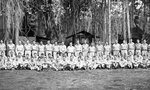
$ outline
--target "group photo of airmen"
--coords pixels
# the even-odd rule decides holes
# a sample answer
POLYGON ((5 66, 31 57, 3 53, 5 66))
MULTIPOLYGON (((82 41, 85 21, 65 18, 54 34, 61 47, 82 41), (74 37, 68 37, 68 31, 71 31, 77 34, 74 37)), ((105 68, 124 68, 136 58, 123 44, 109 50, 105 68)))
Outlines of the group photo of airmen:
POLYGON ((17 45, 14 44, 11 39, 8 43, 5 44, 2 39, 0 42, 0 70, 36 70, 38 71, 50 69, 57 71, 68 70, 80 70, 107 69, 132 69, 143 68, 145 69, 150 67, 150 44, 147 44, 146 40, 140 41, 142 42, 141 44, 139 39, 136 43, 133 43, 132 39, 131 38, 128 43, 125 39, 122 44, 119 44, 117 40, 116 40, 114 44, 110 45, 109 45, 107 41, 104 45, 101 41, 97 41, 96 43, 90 43, 89 45, 85 39, 83 44, 80 44, 79 40, 76 41, 75 46, 71 41, 67 47, 64 42, 59 43, 55 41, 52 45, 51 41, 49 41, 44 45, 42 41, 38 43, 34 41, 32 42, 27 41, 24 45, 20 40, 17 45))

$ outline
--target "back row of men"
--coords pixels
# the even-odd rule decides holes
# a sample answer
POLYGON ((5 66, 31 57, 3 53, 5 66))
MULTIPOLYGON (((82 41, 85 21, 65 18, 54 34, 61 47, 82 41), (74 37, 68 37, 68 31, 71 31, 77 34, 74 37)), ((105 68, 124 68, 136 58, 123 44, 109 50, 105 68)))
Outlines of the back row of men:
POLYGON ((142 45, 138 39, 137 42, 138 43, 133 43, 132 39, 130 39, 128 44, 125 40, 124 40, 122 44, 119 44, 118 41, 114 41, 116 42, 112 45, 109 45, 107 41, 105 45, 103 45, 100 41, 95 44, 93 43, 90 44, 92 45, 87 44, 86 39, 84 43, 84 44, 81 45, 78 40, 74 46, 71 41, 68 47, 63 42, 60 44, 59 44, 56 42, 53 44, 52 45, 50 41, 47 41, 47 43, 45 46, 42 41, 38 44, 34 41, 33 40, 32 44, 28 41, 23 45, 21 41, 16 45, 10 40, 11 41, 7 44, 5 44, 1 39, 0 44, 0 56, 2 52, 3 53, 7 53, 7 55, 11 55, 9 54, 12 53, 17 56, 19 52, 22 56, 26 56, 28 54, 31 58, 35 53, 39 55, 40 57, 43 53, 46 56, 48 56, 49 53, 53 55, 54 59, 56 58, 56 55, 58 52, 63 54, 67 52, 68 56, 71 56, 72 52, 73 53, 77 56, 79 56, 79 53, 82 52, 84 57, 85 56, 86 56, 88 52, 91 55, 89 56, 94 56, 95 53, 103 55, 109 55, 111 52, 114 56, 115 55, 121 54, 123 57, 128 55, 129 52, 132 52, 133 55, 137 53, 139 53, 144 56, 147 55, 150 51, 150 44, 148 45, 144 39, 142 45))

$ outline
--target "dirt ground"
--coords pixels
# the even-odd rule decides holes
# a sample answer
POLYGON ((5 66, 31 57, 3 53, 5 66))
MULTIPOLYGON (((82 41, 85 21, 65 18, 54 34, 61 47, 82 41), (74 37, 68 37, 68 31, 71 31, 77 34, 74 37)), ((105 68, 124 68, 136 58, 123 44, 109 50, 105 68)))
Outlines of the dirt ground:
POLYGON ((121 69, 117 70, 98 70, 88 71, 90 70, 82 71, 54 71, 48 70, 50 71, 44 71, 40 72, 34 71, 21 70, 15 71, 17 70, 11 71, 0 71, 0 90, 150 90, 150 69, 142 69, 132 70, 124 69, 121 69))

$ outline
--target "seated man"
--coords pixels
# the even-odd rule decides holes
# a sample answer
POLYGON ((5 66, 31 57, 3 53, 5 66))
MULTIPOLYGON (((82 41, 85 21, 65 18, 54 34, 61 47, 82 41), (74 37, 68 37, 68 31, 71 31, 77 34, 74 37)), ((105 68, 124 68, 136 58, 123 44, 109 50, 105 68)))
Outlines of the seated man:
POLYGON ((127 65, 127 59, 124 57, 123 56, 119 62, 119 64, 121 68, 125 68, 127 65))
POLYGON ((129 55, 127 57, 127 67, 131 69, 133 68, 134 56, 133 57, 132 52, 129 52, 129 55))
POLYGON ((6 57, 4 52, 1 52, 0 59, 0 71, 1 69, 4 70, 5 68, 5 64, 7 60, 7 57, 6 57))
POLYGON ((20 65, 23 61, 22 54, 20 51, 17 56, 15 61, 13 61, 13 65, 15 69, 20 69, 20 65))
POLYGON ((141 53, 137 53, 134 58, 134 60, 133 64, 134 68, 137 68, 141 65, 143 58, 140 54, 141 53))
POLYGON ((143 60, 141 62, 141 67, 143 68, 147 68, 148 56, 149 55, 143 55, 143 60))
POLYGON ((30 54, 27 53, 25 57, 24 56, 23 61, 21 65, 20 65, 22 69, 29 69, 28 65, 29 66, 30 59, 31 61, 30 54))

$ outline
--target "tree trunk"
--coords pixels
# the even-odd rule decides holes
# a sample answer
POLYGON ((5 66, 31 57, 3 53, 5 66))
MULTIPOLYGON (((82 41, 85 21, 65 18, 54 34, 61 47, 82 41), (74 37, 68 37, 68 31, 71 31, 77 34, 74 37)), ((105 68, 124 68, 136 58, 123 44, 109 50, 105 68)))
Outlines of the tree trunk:
POLYGON ((103 38, 103 42, 106 42, 106 35, 107 31, 106 33, 107 28, 106 15, 106 0, 104 2, 104 8, 103 6, 104 10, 104 25, 103 38))
POLYGON ((111 45, 111 9, 110 11, 111 7, 111 0, 108 0, 108 7, 109 11, 108 9, 109 15, 108 24, 109 24, 108 28, 109 27, 108 31, 109 29, 109 45, 111 45))
POLYGON ((126 4, 127 8, 127 22, 128 34, 128 39, 132 38, 131 37, 130 26, 130 22, 129 9, 129 3, 128 2, 130 1, 127 0, 126 4))
POLYGON ((127 0, 123 1, 123 32, 124 40, 126 40, 126 4, 125 6, 126 1, 127 0))

